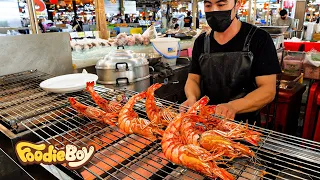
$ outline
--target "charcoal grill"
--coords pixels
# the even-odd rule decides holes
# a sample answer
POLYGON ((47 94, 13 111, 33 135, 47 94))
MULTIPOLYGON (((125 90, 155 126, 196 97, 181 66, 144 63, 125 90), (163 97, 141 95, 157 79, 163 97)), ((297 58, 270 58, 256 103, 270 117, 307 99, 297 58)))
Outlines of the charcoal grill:
MULTIPOLYGON (((96 149, 95 155, 89 163, 79 170, 69 170, 63 165, 42 165, 42 169, 46 169, 60 179, 168 179, 208 179, 196 172, 183 167, 172 164, 163 155, 159 141, 151 141, 141 136, 132 134, 128 135, 116 127, 112 127, 78 115, 69 105, 67 97, 72 96, 85 105, 96 106, 88 93, 82 92, 67 94, 56 94, 44 92, 39 86, 40 82, 52 76, 36 70, 32 70, 0 77, 0 129, 3 135, 1 139, 1 148, 5 141, 9 143, 6 149, 14 157, 14 144, 20 139, 36 142, 46 142, 54 145, 57 149, 62 148, 67 144, 79 146, 95 145, 96 149)), ((256 158, 241 158, 231 161, 226 169, 238 179, 320 179, 320 143, 256 127, 249 126, 264 134, 261 141, 257 147, 247 144, 256 154, 256 158)), ((120 94, 125 94, 128 98, 136 93, 128 90, 115 90, 97 86, 96 90, 104 98, 111 99, 120 94)), ((146 118, 143 102, 138 102, 134 107, 140 116, 146 118)), ((157 99, 158 103, 178 109, 180 105, 161 99, 157 99)))

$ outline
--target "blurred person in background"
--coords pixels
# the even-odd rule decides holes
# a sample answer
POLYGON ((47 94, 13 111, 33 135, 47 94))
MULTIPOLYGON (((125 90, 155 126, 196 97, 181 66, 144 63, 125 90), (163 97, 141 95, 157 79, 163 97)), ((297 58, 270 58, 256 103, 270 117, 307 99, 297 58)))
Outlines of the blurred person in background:
POLYGON ((46 31, 46 26, 44 22, 46 21, 42 18, 40 20, 39 18, 38 24, 42 33, 45 33, 46 31))
POLYGON ((203 18, 203 15, 201 10, 199 10, 199 17, 200 19, 203 18))
POLYGON ((284 9, 279 12, 280 16, 281 17, 277 19, 275 23, 275 26, 289 26, 287 30, 287 32, 291 32, 297 29, 295 28, 294 24, 294 20, 290 17, 288 17, 288 12, 284 9))
POLYGON ((123 20, 121 15, 118 15, 117 22, 119 24, 124 23, 124 20, 123 20))
POLYGON ((134 23, 139 23, 140 18, 138 17, 136 17, 134 21, 134 23))
POLYGON ((83 21, 81 21, 80 17, 76 16, 74 19, 72 26, 74 30, 76 30, 78 32, 82 32, 83 30, 83 21))
POLYGON ((174 28, 175 30, 179 30, 180 29, 179 24, 175 24, 174 28))
POLYGON ((174 29, 176 24, 177 24, 178 19, 176 18, 172 18, 170 22, 169 23, 168 29, 174 29))
POLYGON ((61 19, 57 19, 56 24, 63 24, 62 20, 61 19))
POLYGON ((116 24, 117 22, 117 17, 115 15, 112 19, 111 23, 109 24, 116 24))
POLYGON ((191 29, 192 22, 192 18, 190 10, 188 13, 187 11, 187 17, 184 18, 184 27, 190 27, 191 29))

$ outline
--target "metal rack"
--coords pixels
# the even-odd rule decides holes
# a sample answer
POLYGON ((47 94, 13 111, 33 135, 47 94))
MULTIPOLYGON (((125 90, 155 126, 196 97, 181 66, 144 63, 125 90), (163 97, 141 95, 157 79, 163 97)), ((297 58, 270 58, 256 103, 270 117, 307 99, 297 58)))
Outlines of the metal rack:
MULTIPOLYGON (((109 126, 78 115, 70 106, 67 100, 67 96, 73 96, 80 102, 89 106, 96 106, 88 93, 83 92, 68 94, 53 94, 43 92, 39 87, 39 83, 50 76, 38 71, 30 71, 21 73, 0 77, 0 123, 13 133, 17 134, 23 132, 34 136, 21 136, 20 139, 36 142, 45 142, 54 144, 57 149, 61 148, 68 144, 79 146, 95 145, 97 151, 92 160, 82 168, 76 171, 69 170, 63 166, 56 167, 75 179, 206 179, 198 173, 183 167, 172 164, 163 155, 159 141, 151 141, 141 136, 132 134, 128 135, 116 127, 109 126), (29 90, 36 91, 33 95, 24 96, 29 90), (17 98, 10 98, 10 95, 22 94, 17 98), (26 83, 31 86, 22 88, 26 83), (36 93, 44 93, 36 97, 36 93)), ((307 140, 257 127, 251 127, 263 134, 262 140, 257 147, 247 144, 251 149, 255 151, 256 157, 252 158, 240 158, 230 162, 227 168, 237 179, 277 179, 293 178, 298 179, 320 179, 320 143, 307 140)), ((105 99, 110 99, 119 94, 125 94, 129 99, 135 92, 126 90, 120 91, 98 87, 94 87, 105 99)), ((134 107, 140 117, 147 118, 145 113, 144 102, 140 101, 134 107)), ((174 110, 179 110, 179 104, 163 100, 157 99, 158 105, 171 106, 174 110)))

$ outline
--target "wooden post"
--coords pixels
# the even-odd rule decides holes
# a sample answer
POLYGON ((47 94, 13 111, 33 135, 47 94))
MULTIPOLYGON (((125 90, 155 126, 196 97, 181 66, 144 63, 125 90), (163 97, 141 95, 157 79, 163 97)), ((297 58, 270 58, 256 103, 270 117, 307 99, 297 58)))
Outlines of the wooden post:
MULTIPOLYGON (((267 15, 266 21, 267 27, 269 25, 268 22, 269 22, 269 18, 270 6, 270 0, 268 2, 267 15)), ((271 20, 270 19, 270 21, 271 21, 271 20)), ((270 25, 271 25, 271 24, 270 23, 270 25)))
POLYGON ((124 0, 120 0, 120 10, 121 16, 124 16, 125 15, 124 10, 125 10, 124 7, 124 0))
POLYGON ((256 23, 257 13, 257 0, 254 0, 254 14, 253 19, 254 25, 256 23))
POLYGON ((99 37, 103 39, 108 39, 110 35, 107 28, 106 21, 106 15, 104 5, 104 0, 95 0, 96 24, 96 28, 98 32, 99 30, 99 37))
POLYGON ((35 14, 36 12, 33 0, 28 0, 26 1, 27 3, 29 13, 30 21, 31 29, 33 34, 38 34, 40 33, 38 23, 36 14, 35 14))
POLYGON ((195 30, 196 28, 196 20, 198 12, 197 14, 197 12, 198 0, 193 0, 192 3, 192 23, 193 21, 192 29, 195 30))
POLYGON ((252 11, 251 13, 252 7, 252 0, 248 0, 248 14, 247 21, 248 23, 252 23, 251 20, 252 11))

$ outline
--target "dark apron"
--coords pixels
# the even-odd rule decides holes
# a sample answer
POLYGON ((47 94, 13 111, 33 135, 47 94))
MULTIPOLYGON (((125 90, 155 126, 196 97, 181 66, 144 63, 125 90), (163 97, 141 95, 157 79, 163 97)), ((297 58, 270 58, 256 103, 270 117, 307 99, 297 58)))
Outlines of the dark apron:
MULTIPOLYGON (((245 96, 249 93, 255 90, 257 87, 255 80, 251 73, 251 67, 253 59, 253 54, 249 51, 250 44, 252 37, 257 29, 256 25, 252 27, 250 31, 246 38, 242 51, 238 52, 224 52, 210 53, 210 36, 205 36, 204 45, 204 53, 202 53, 199 60, 201 71, 201 94, 209 96, 210 100, 209 104, 216 104, 227 103, 230 101, 241 98, 245 96)), ((235 118, 236 120, 245 122, 248 120, 249 123, 252 124, 256 121, 256 125, 260 126, 260 115, 258 110, 254 112, 247 113, 241 114, 237 114, 235 118)))

